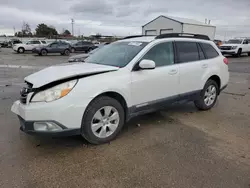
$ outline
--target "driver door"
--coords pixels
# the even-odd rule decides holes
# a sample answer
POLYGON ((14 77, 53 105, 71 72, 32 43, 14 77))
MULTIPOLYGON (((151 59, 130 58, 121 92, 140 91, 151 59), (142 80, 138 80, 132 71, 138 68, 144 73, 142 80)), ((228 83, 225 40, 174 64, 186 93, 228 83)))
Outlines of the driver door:
POLYGON ((154 61, 156 65, 155 69, 144 70, 140 69, 132 71, 131 76, 131 96, 133 105, 137 109, 134 111, 139 111, 145 108, 158 107, 161 105, 167 104, 172 101, 178 99, 179 83, 179 65, 174 63, 174 54, 172 41, 158 44, 153 47, 146 53, 142 59, 148 59, 154 61))

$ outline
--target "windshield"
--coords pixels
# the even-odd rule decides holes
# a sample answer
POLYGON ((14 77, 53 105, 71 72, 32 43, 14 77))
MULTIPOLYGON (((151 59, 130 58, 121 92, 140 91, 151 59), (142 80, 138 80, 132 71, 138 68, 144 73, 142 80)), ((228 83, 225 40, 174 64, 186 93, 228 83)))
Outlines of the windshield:
POLYGON ((94 63, 98 64, 114 66, 118 67, 122 67, 126 66, 139 52, 149 43, 143 42, 117 42, 105 46, 96 51, 95 53, 88 57, 85 61, 85 62, 90 63, 94 63))
POLYGON ((230 40, 226 43, 233 44, 241 44, 242 42, 242 40, 240 39, 234 39, 230 40))

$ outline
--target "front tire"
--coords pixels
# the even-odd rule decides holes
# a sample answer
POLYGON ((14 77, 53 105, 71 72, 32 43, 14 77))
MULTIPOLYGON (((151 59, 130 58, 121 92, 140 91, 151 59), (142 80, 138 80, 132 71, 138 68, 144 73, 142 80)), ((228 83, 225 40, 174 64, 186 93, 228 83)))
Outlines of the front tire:
POLYGON ((82 120, 81 134, 89 143, 94 144, 101 144, 109 142, 114 139, 115 139, 118 134, 123 126, 124 124, 125 117, 124 110, 121 104, 116 100, 112 98, 106 96, 102 96, 95 99, 90 104, 87 108, 82 120))
POLYGON ((193 102, 198 109, 203 111, 211 109, 215 104, 216 103, 219 91, 219 88, 217 83, 213 80, 208 80, 200 94, 199 99, 193 102))
POLYGON ((24 53, 25 51, 26 50, 22 47, 19 47, 17 51, 19 53, 24 53))
POLYGON ((236 56, 239 57, 241 56, 242 50, 243 49, 239 49, 236 56))
POLYGON ((43 50, 45 49, 41 50, 40 54, 43 56, 46 56, 48 52, 46 51, 48 50, 43 50))

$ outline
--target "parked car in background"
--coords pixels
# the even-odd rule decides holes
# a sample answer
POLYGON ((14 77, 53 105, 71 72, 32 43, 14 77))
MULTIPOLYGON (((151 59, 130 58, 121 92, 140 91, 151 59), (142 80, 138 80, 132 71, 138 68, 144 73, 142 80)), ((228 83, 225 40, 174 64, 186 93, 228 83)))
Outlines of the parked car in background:
POLYGON ((125 123, 133 117, 161 109, 175 102, 184 101, 193 101, 197 108, 204 111, 213 108, 222 90, 226 88, 229 80, 228 61, 220 52, 214 43, 204 36, 194 34, 193 38, 171 33, 171 35, 167 34, 160 35, 156 37, 141 37, 133 38, 117 41, 100 49, 86 59, 84 63, 65 64, 53 66, 32 74, 25 78, 26 85, 21 91, 20 99, 15 102, 11 109, 18 117, 21 125, 21 130, 29 134, 57 136, 81 135, 88 141, 93 144, 102 144, 115 139, 125 123))
POLYGON ((9 46, 9 42, 7 41, 1 41, 0 44, 3 48, 7 48, 9 46))
POLYGON ((79 41, 73 44, 72 45, 71 51, 72 53, 80 51, 84 51, 86 53, 96 48, 94 44, 92 42, 84 41, 79 41))
POLYGON ((46 45, 46 41, 42 40, 30 40, 32 41, 28 41, 27 43, 14 44, 13 46, 13 50, 18 53, 24 53, 26 51, 31 51, 36 47, 37 47, 41 46, 46 45))
POLYGON ((88 53, 76 55, 69 57, 68 61, 69 63, 76 62, 84 62, 84 60, 92 54, 93 54, 104 46, 110 43, 102 43, 104 44, 99 44, 98 47, 88 53))
POLYGON ((222 45, 222 41, 220 40, 214 40, 214 42, 217 46, 218 47, 222 45))
POLYGON ((2 47, 9 48, 13 47, 13 45, 22 43, 23 42, 18 39, 11 39, 7 41, 1 41, 0 44, 2 47))
POLYGON ((37 55, 42 55, 44 56, 48 54, 49 53, 60 53, 62 55, 70 55, 71 47, 71 46, 68 42, 62 41, 56 41, 54 42, 53 42, 47 45, 41 46, 34 48, 33 48, 32 52, 35 53, 39 54, 37 55))
POLYGON ((229 54, 235 56, 240 57, 242 53, 248 53, 249 57, 250 55, 250 38, 241 38, 237 39, 232 39, 227 42, 219 47, 221 51, 222 54, 229 54))

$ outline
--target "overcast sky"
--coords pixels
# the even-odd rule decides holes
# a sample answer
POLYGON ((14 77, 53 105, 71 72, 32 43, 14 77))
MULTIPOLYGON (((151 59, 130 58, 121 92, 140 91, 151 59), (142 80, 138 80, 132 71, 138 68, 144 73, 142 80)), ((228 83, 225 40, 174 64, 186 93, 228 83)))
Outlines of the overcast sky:
POLYGON ((31 29, 34 31, 37 24, 42 23, 55 26, 60 33, 64 28, 71 30, 70 17, 75 19, 74 31, 75 35, 82 34, 87 35, 99 33, 106 35, 113 35, 122 36, 132 34, 141 34, 141 26, 158 16, 162 15, 189 18, 204 22, 206 18, 210 19, 212 24, 217 26, 216 36, 221 38, 235 36, 250 36, 250 0, 176 0, 172 1, 162 0, 0 0, 0 34, 13 34, 13 26, 16 30, 20 30, 23 21, 27 22, 31 25, 31 29))

